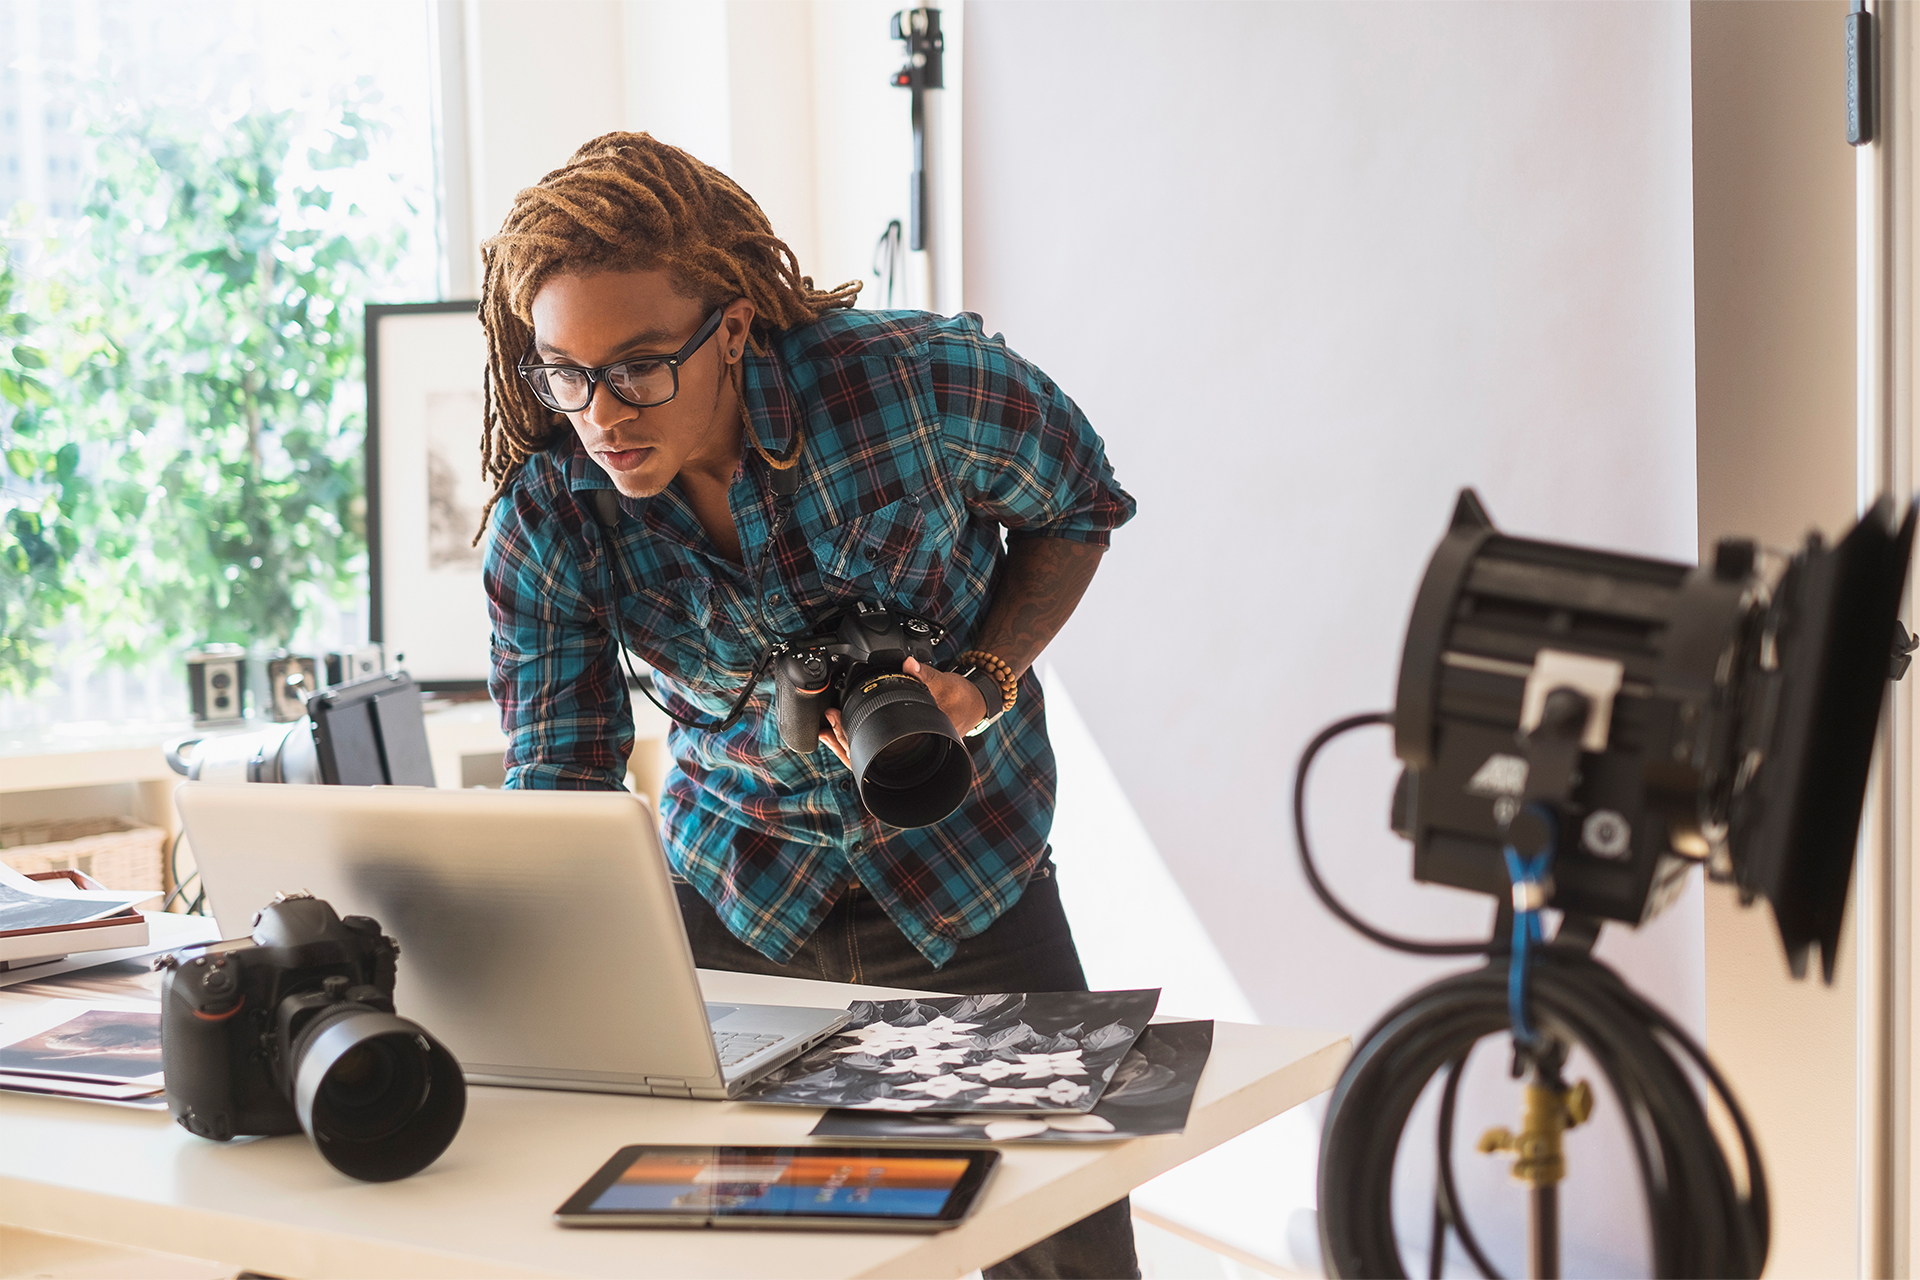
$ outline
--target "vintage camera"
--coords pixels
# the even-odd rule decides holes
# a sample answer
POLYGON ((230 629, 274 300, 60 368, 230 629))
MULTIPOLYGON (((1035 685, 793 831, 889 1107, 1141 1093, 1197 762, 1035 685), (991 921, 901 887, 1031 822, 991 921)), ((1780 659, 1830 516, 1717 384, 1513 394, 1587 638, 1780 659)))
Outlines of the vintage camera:
POLYGON ((841 712, 858 793, 867 810, 883 822, 906 829, 939 823, 956 809, 972 785, 973 762, 952 724, 921 680, 902 672, 907 657, 929 665, 946 632, 925 619, 864 601, 824 624, 815 634, 792 641, 774 664, 776 721, 785 746, 805 754, 817 749, 826 710, 837 707, 841 712))
POLYGON ((295 654, 283 649, 270 654, 267 664, 268 686, 268 714, 273 721, 283 723, 299 720, 307 714, 307 699, 319 690, 319 665, 313 657, 295 654))
POLYGON ((221 1142, 241 1135, 275 1135, 305 1130, 331 1165, 354 1178, 376 1182, 404 1178, 432 1163, 451 1143, 464 1117, 466 1083, 450 1052, 417 1025, 395 1015, 392 1001, 399 948, 370 917, 338 918, 329 904, 304 893, 279 896, 256 916, 252 937, 188 948, 162 957, 162 1057, 168 1106, 178 1123, 199 1136, 221 1142))
POLYGON ((197 724, 220 724, 238 722, 244 718, 246 705, 247 658, 244 647, 234 644, 210 644, 185 654, 192 716, 197 724))
POLYGON ((1408 625, 1394 716, 1396 752, 1405 766, 1394 800, 1393 828, 1414 843, 1415 878, 1507 898, 1512 889, 1502 849, 1554 847, 1550 904, 1572 915, 1639 925, 1672 900, 1692 864, 1771 904, 1790 966, 1798 976, 1815 944, 1831 981, 1875 733, 1889 676, 1904 673, 1913 644, 1896 622, 1916 521, 1884 500, 1831 547, 1815 533, 1795 555, 1766 558, 1751 541, 1728 539, 1699 567, 1503 535, 1468 489, 1428 567, 1408 625))
POLYGON ((334 686, 355 682, 381 674, 385 670, 383 645, 375 643, 342 650, 329 652, 324 655, 325 685, 334 686))

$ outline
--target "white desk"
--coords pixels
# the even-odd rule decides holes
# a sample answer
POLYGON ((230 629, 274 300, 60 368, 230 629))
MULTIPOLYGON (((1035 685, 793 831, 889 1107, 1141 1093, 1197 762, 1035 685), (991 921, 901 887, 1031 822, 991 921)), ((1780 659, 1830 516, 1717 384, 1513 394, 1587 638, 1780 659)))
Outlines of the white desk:
MULTIPOLYGON (((215 1260, 281 1277, 605 1276, 716 1277, 958 1276, 993 1262, 1118 1198, 1137 1185, 1331 1087, 1348 1052, 1341 1034, 1221 1023, 1185 1134, 1079 1147, 1010 1146, 976 1216, 957 1230, 930 1236, 728 1231, 568 1230, 553 1225, 549 1214, 619 1146, 637 1142, 801 1144, 820 1113, 806 1109, 496 1088, 473 1088, 463 1131, 440 1161, 413 1178, 382 1185, 355 1183, 326 1166, 303 1135, 217 1145, 192 1137, 166 1115, 15 1095, 0 1096, 0 1223, 215 1260)), ((842 1006, 849 999, 906 993, 704 971, 709 1000, 842 1006)))

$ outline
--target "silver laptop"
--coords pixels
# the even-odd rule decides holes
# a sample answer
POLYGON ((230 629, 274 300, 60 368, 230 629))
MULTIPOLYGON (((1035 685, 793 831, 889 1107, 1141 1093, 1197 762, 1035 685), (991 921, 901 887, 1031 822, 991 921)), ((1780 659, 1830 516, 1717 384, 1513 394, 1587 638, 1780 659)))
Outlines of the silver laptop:
POLYGON ((725 1099, 841 1027, 844 1009, 705 1004, 655 825, 643 800, 625 792, 463 791, 394 787, 216 784, 188 782, 175 798, 222 937, 245 937, 258 910, 278 892, 309 891, 343 915, 371 915, 400 945, 395 1007, 446 1044, 472 1083, 725 1099))

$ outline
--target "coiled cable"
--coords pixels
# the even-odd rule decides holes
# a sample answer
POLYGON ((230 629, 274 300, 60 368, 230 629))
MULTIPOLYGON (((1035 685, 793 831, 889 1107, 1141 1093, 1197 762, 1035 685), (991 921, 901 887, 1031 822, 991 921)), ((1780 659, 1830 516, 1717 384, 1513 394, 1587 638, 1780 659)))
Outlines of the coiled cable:
MULTIPOLYGON (((1531 1017, 1545 1040, 1584 1048, 1603 1074, 1630 1134, 1646 1198, 1654 1275, 1664 1277, 1759 1276, 1770 1240, 1765 1175, 1750 1127, 1720 1073, 1688 1034, 1582 948, 1549 944, 1535 950, 1527 984, 1531 1017), (1747 1186, 1741 1191, 1682 1061, 1696 1068, 1725 1108, 1739 1137, 1747 1186)), ((1437 1073, 1448 1073, 1441 1100, 1432 1262, 1439 1265, 1447 1228, 1453 1229, 1482 1275, 1496 1274, 1462 1215, 1452 1171, 1452 1134, 1459 1073, 1470 1051, 1484 1038, 1512 1034, 1507 953, 1480 943, 1487 964, 1437 981, 1405 998, 1367 1032, 1335 1088, 1323 1134, 1318 1182, 1319 1221, 1325 1266, 1335 1276, 1405 1277, 1391 1215, 1393 1171, 1404 1128, 1414 1107, 1437 1073)), ((1354 728, 1391 721, 1378 714, 1348 718, 1315 738, 1296 771, 1294 802, 1300 854, 1316 893, 1333 905, 1315 871, 1306 839, 1303 791, 1314 756, 1330 739, 1354 728)), ((1336 906, 1335 913, 1374 940, 1392 938, 1336 906)), ((1458 944, 1419 944, 1429 954, 1458 944)))

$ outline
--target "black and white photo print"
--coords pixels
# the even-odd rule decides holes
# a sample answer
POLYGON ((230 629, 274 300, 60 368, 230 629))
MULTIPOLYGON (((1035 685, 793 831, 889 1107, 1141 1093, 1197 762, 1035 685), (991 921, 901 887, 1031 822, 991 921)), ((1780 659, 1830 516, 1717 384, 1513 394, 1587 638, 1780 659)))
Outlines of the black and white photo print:
POLYGON ((839 1034, 777 1071, 741 1097, 745 1101, 899 1112, 927 1110, 1013 1114, 1084 1113, 1092 1109, 1155 1010, 1158 990, 1007 994, 850 1004, 851 1021, 839 1034))

